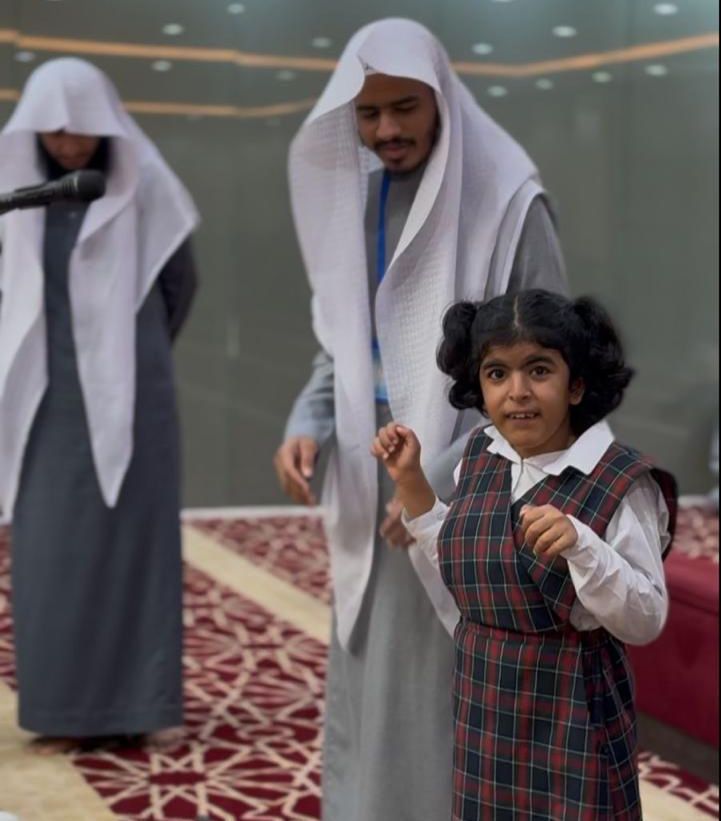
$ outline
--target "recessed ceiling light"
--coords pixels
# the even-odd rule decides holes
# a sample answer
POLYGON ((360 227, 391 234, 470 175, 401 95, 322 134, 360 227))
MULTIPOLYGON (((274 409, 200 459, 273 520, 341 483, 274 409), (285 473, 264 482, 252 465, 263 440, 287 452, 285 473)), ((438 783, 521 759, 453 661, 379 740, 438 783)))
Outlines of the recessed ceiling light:
POLYGON ((160 72, 166 72, 172 69, 172 62, 165 60, 157 60, 152 63, 153 70, 160 72))
POLYGON ((329 48, 332 44, 332 39, 328 37, 322 36, 314 37, 310 44, 315 48, 322 49, 329 48))
POLYGON ((668 74, 668 69, 665 65, 661 64, 650 64, 645 67, 645 73, 651 76, 658 77, 664 76, 668 74))
POLYGON ((165 35, 172 36, 177 36, 181 34, 185 31, 184 27, 180 24, 176 23, 171 23, 164 25, 162 30, 165 35))
POLYGON ((487 55, 492 53, 494 49, 492 45, 487 43, 477 43, 472 46, 472 50, 475 54, 480 55, 487 55))
POLYGON ((597 71, 592 74, 592 78, 594 82, 601 83, 606 83, 610 82, 613 78, 612 74, 608 72, 604 71, 597 71))
POLYGON ((23 63, 28 63, 33 61, 36 57, 35 53, 30 51, 20 51, 15 53, 14 57, 16 61, 23 63))
POLYGON ((502 86, 496 85, 488 88, 487 92, 490 96, 499 98, 507 95, 507 89, 502 86))
POLYGON ((502 3, 512 2, 512 0, 493 0, 493 2, 502 3))
POLYGON ((236 14, 241 14, 245 12, 245 6, 241 3, 230 3, 227 8, 228 13, 238 15, 236 14))
POLYGON ((673 3, 657 3, 654 7, 654 13, 664 16, 675 15, 678 11, 678 6, 673 3))
POLYGON ((536 87, 541 90, 549 90, 554 88, 554 82, 547 78, 541 78, 536 81, 536 87))
POLYGON ((562 38, 568 38, 575 37, 578 32, 574 27, 566 25, 560 25, 553 28, 552 33, 556 36, 562 38))
POLYGON ((296 72, 289 70, 285 69, 277 72, 276 75, 276 79, 283 81, 290 81, 295 79, 297 75, 296 72))

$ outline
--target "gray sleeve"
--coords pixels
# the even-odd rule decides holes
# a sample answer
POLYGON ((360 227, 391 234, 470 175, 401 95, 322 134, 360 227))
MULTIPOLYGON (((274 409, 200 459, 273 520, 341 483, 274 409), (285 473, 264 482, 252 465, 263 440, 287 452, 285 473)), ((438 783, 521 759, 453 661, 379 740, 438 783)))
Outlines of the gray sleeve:
POLYGON ((449 447, 426 467, 425 471, 427 479, 436 495, 440 500, 447 503, 450 499, 455 489, 455 484, 453 473, 464 452, 471 431, 468 431, 453 441, 449 447))
POLYGON ((5 225, 4 220, 0 219, 0 307, 2 303, 3 277, 3 241, 4 237, 5 225))
POLYGON ((569 290, 565 272, 565 265, 556 229, 549 205, 544 197, 538 196, 529 206, 516 252, 508 285, 507 292, 514 293, 533 288, 541 288, 568 296, 569 290))
POLYGON ((189 238, 182 243, 165 264, 158 277, 158 283, 167 311, 169 328, 171 339, 175 339, 188 316, 197 287, 197 275, 191 242, 189 238))
POLYGON ((321 349, 313 359, 311 377, 296 399, 293 406, 286 425, 285 438, 296 436, 308 436, 314 439, 320 447, 330 439, 335 429, 334 384, 334 362, 327 352, 321 349))
MULTIPOLYGON (((532 288, 542 288, 567 295, 569 291, 566 279, 564 261, 552 215, 545 197, 539 196, 534 199, 528 209, 516 252, 508 285, 507 292, 512 293, 532 288)), ((472 428, 482 420, 478 416, 472 420, 471 430, 465 425, 466 431, 455 438, 451 445, 430 464, 425 469, 428 480, 437 496, 443 501, 449 501, 455 488, 453 471, 461 459, 472 428)))

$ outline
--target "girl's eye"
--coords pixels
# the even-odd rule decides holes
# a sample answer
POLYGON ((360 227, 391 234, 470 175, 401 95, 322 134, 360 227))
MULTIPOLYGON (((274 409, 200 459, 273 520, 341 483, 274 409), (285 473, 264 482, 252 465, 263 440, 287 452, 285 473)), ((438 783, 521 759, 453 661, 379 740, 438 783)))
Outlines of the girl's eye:
POLYGON ((531 373, 535 376, 544 376, 549 374, 550 372, 548 368, 544 366, 538 366, 534 367, 531 373))
POLYGON ((487 378, 493 381, 497 381, 501 380, 504 376, 504 371, 499 368, 495 368, 487 371, 487 378))
POLYGON ((416 104, 408 104, 410 105, 399 106, 395 107, 395 111, 401 113, 408 113, 416 109, 416 104))

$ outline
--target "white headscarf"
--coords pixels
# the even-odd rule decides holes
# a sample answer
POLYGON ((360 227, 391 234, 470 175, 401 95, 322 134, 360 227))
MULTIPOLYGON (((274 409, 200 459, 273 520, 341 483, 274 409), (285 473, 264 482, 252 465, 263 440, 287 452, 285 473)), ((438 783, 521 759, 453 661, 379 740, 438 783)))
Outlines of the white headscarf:
MULTIPOLYGON (((523 222, 531 200, 541 192, 535 167, 522 148, 483 111, 453 71, 443 47, 427 29, 409 20, 388 19, 365 26, 350 40, 324 92, 293 141, 289 159, 291 200, 297 233, 313 293, 313 324, 320 343, 335 359, 335 406, 338 449, 330 463, 324 491, 340 641, 346 645, 361 604, 372 562, 377 490, 376 463, 368 453, 375 421, 367 267, 363 226, 368 172, 378 166, 376 158, 360 144, 353 105, 369 71, 423 81, 435 91, 442 127, 395 252, 376 295, 376 324, 393 417, 411 426, 420 436, 425 464, 440 456, 452 441, 458 416, 446 399, 447 381, 434 364, 444 310, 457 299, 479 299, 496 295, 486 293, 492 254, 503 261, 502 289, 506 288, 523 222), (509 247, 498 248, 500 223, 511 214, 516 221, 509 247)), ((451 631, 457 614, 439 578, 420 552, 411 550, 412 561, 442 620, 451 631)))
MULTIPOLYGON (((108 137, 113 141, 106 196, 90 204, 70 261, 69 288, 79 372, 89 426, 93 457, 103 498, 108 506, 115 506, 132 455, 136 357, 135 346, 136 315, 164 264, 199 222, 191 197, 148 138, 125 111, 113 85, 100 70, 80 59, 65 58, 47 62, 31 74, 16 109, 0 135, 0 190, 6 191, 45 181, 36 146, 36 133, 64 130, 70 133, 108 137)), ((4 239, 0 268, 0 507, 9 516, 16 497, 24 451, 35 414, 48 384, 42 258, 44 209, 11 212, 2 218, 4 239)))

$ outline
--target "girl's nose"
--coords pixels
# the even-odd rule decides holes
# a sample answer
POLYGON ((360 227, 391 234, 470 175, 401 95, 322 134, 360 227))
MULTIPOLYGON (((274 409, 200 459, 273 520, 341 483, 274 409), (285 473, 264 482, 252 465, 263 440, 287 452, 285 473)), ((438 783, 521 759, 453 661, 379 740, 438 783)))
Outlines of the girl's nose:
POLYGON ((525 374, 515 374, 511 377, 509 394, 511 399, 518 401, 526 399, 530 396, 530 388, 525 374))

